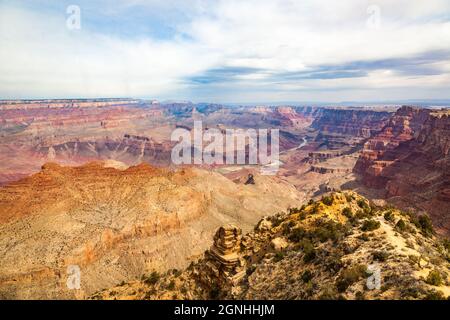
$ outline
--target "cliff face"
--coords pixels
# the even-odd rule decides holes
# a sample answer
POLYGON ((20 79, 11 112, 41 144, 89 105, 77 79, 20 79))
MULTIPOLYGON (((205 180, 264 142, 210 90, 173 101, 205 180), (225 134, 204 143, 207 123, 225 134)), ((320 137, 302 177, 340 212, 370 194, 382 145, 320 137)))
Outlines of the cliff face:
POLYGON ((273 113, 273 119, 280 119, 280 124, 283 126, 289 126, 297 128, 303 128, 312 124, 313 118, 312 114, 299 109, 295 109, 291 107, 277 107, 273 113))
POLYGON ((318 130, 324 134, 337 134, 368 138, 382 129, 388 120, 391 114, 389 112, 365 110, 343 109, 323 109, 318 117, 312 122, 312 127, 318 130))
MULTIPOLYGON (((450 293, 449 255, 448 246, 433 234, 432 229, 414 221, 414 217, 392 208, 371 207, 366 199, 352 192, 330 194, 319 201, 273 216, 261 219, 252 232, 243 235, 236 226, 225 226, 218 229, 211 246, 200 259, 181 272, 175 270, 159 275, 143 276, 141 281, 137 280, 98 292, 90 298, 96 299, 262 299, 419 299, 446 298, 450 293), (430 283, 427 279, 431 273, 437 274, 442 281, 430 283), (425 256, 423 249, 428 248, 425 256)), ((427 219, 419 218, 421 222, 427 219)))
POLYGON ((354 170, 362 175, 362 182, 367 186, 386 190, 386 197, 403 207, 411 207, 426 211, 430 214, 439 229, 446 234, 450 231, 450 207, 449 203, 450 177, 450 118, 447 111, 434 111, 402 108, 380 135, 368 141, 354 170))
POLYGON ((128 167, 116 161, 90 163, 79 167, 65 167, 50 163, 43 166, 42 171, 22 180, 0 188, 0 299, 81 298, 103 288, 136 278, 148 270, 154 269, 164 271, 170 268, 184 268, 190 259, 200 254, 207 248, 209 239, 217 227, 225 223, 238 223, 246 231, 264 214, 276 212, 301 201, 295 188, 272 177, 255 175, 253 185, 235 183, 218 174, 190 168, 175 170, 161 169, 142 164, 134 167, 128 167), (68 278, 67 269, 71 264, 80 267, 82 291, 70 290, 66 284, 68 278))
POLYGON ((387 182, 380 175, 381 171, 387 166, 391 164, 392 159, 385 157, 385 153, 398 147, 400 143, 411 140, 417 135, 430 112, 429 110, 421 109, 407 106, 403 106, 389 119, 388 123, 384 126, 380 132, 366 142, 359 158, 355 166, 354 171, 365 176, 364 182, 367 186, 381 188, 387 182))
POLYGON ((46 161, 55 161, 63 163, 71 162, 81 164, 90 161, 102 159, 112 159, 123 162, 129 165, 134 165, 143 162, 151 163, 155 165, 169 165, 173 143, 169 142, 158 142, 149 137, 125 134, 122 138, 112 139, 102 139, 82 141, 70 141, 60 144, 47 146, 43 145, 36 146, 33 150, 36 158, 40 158, 46 161))
POLYGON ((129 100, 103 99, 105 100, 77 100, 7 101, 0 104, 0 185, 5 184, 27 175, 37 172, 45 162, 52 161, 74 165, 84 163, 88 161, 112 158, 130 164, 135 164, 147 159, 155 159, 154 163, 158 164, 160 160, 155 154, 161 151, 161 158, 167 157, 166 146, 162 145, 161 133, 169 130, 158 129, 154 135, 160 137, 159 141, 152 140, 145 143, 132 138, 123 138, 128 132, 130 136, 149 135, 153 136, 152 128, 158 127, 158 123, 166 123, 162 120, 164 115, 159 105, 146 105, 139 101, 129 100))

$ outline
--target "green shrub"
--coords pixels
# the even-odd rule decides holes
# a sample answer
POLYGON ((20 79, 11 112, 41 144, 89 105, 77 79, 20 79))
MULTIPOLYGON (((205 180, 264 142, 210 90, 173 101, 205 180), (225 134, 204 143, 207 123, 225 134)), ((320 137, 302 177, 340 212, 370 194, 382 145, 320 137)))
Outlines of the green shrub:
POLYGON ((400 219, 396 224, 395 228, 401 231, 407 231, 408 228, 407 227, 406 222, 402 219, 400 219))
POLYGON ((371 217, 370 213, 368 213, 365 211, 360 209, 360 210, 357 211, 355 217, 358 219, 370 218, 371 217))
POLYGON ((350 286, 365 276, 367 268, 363 265, 356 265, 356 266, 343 270, 339 276, 336 283, 337 290, 340 292, 345 292, 348 288, 350 286))
POLYGON ((423 289, 413 286, 405 286, 400 289, 400 293, 402 298, 405 299, 409 299, 413 298, 415 299, 419 298, 420 295, 424 293, 423 290, 423 289))
POLYGON ((143 282, 149 285, 154 285, 159 281, 161 276, 160 275, 157 271, 153 271, 143 282))
POLYGON ((449 252, 450 252, 450 239, 444 238, 442 241, 442 243, 445 249, 449 252))
POLYGON ((289 208, 288 210, 289 214, 293 214, 300 213, 304 208, 305 207, 300 208, 296 208, 297 207, 293 208, 289 208))
POLYGON ((288 237, 289 240, 293 242, 297 243, 302 239, 305 237, 306 233, 305 229, 301 228, 302 227, 292 228, 290 235, 288 237))
POLYGON ((216 300, 217 299, 218 299, 221 293, 221 292, 220 288, 216 285, 212 287, 209 293, 210 299, 216 300))
POLYGON ((365 300, 365 294, 363 292, 359 291, 355 293, 355 300, 365 300))
POLYGON ((303 239, 299 244, 299 246, 302 250, 304 254, 303 258, 304 262, 308 263, 315 259, 316 255, 316 251, 314 247, 314 246, 309 239, 303 239))
POLYGON ((311 271, 307 270, 303 272, 301 276, 302 281, 305 283, 309 282, 313 277, 313 273, 311 271))
POLYGON ((280 252, 276 252, 274 258, 274 262, 278 262, 284 259, 284 253, 280 252))
POLYGON ((322 198, 322 201, 325 205, 330 206, 333 204, 333 197, 329 196, 326 196, 322 198))
POLYGON ((445 300, 445 298, 444 294, 440 291, 432 290, 433 291, 429 291, 424 298, 424 300, 445 300))
POLYGON ((361 199, 360 198, 357 202, 358 206, 362 209, 364 209, 369 208, 370 210, 370 207, 365 200, 361 199))
POLYGON ((319 211, 320 203, 315 203, 312 208, 311 212, 312 214, 316 214, 320 212, 319 211))
POLYGON ((431 219, 430 218, 428 215, 422 215, 418 217, 418 222, 420 226, 420 228, 423 232, 424 234, 429 235, 433 234, 434 232, 434 230, 431 219))
POLYGON ((361 225, 361 230, 366 231, 372 231, 378 229, 380 226, 380 222, 378 221, 372 220, 374 219, 364 220, 362 227, 361 225))
POLYGON ((172 269, 171 272, 174 276, 175 277, 179 277, 182 273, 182 271, 177 269, 172 269))
POLYGON ((342 269, 343 265, 343 264, 340 257, 337 255, 332 255, 329 257, 327 257, 324 263, 325 267, 326 270, 335 274, 340 270, 342 269))
POLYGON ((335 288, 329 285, 325 285, 320 294, 318 298, 320 300, 338 300, 339 298, 339 296, 335 288))
POLYGON ((428 275, 425 281, 427 282, 425 283, 435 286, 439 286, 443 283, 441 275, 438 270, 432 270, 428 275))
POLYGON ((271 218, 272 226, 273 228, 274 226, 274 228, 279 226, 281 224, 282 220, 276 217, 275 216, 272 220, 271 218))
POLYGON ((376 251, 374 252, 373 253, 373 259, 377 261, 384 262, 386 261, 389 256, 389 253, 385 251, 376 251))
POLYGON ((171 280, 167 287, 168 290, 174 290, 175 288, 175 284, 174 280, 171 280))
POLYGON ((349 218, 353 217, 353 213, 351 209, 352 208, 347 207, 345 208, 344 208, 342 212, 344 216, 347 216, 345 217, 349 218))
POLYGON ((354 198, 353 196, 349 194, 345 194, 345 197, 347 202, 350 202, 355 199, 354 198))
POLYGON ((291 219, 288 223, 284 223, 282 226, 282 229, 283 235, 288 235, 291 231, 292 227, 293 227, 297 224, 293 221, 291 219))
POLYGON ((348 230, 346 226, 340 223, 332 221, 320 221, 316 229, 312 232, 312 236, 317 239, 321 242, 325 242, 329 240, 336 241, 342 239, 348 230))
POLYGON ((388 211, 384 213, 384 219, 387 221, 392 221, 390 222, 394 221, 394 217, 395 218, 393 213, 391 212, 393 211, 388 211))

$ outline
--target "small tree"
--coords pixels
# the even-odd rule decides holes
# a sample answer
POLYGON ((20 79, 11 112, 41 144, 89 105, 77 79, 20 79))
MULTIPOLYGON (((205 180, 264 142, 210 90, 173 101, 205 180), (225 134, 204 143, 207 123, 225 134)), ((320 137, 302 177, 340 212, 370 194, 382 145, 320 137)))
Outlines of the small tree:
POLYGON ((442 279, 441 275, 438 270, 431 270, 426 279, 426 283, 427 283, 434 286, 440 286, 442 283, 442 279))
POLYGON ((369 219, 364 221, 362 227, 361 225, 361 230, 366 231, 372 231, 378 229, 380 226, 380 222, 372 219, 369 219))

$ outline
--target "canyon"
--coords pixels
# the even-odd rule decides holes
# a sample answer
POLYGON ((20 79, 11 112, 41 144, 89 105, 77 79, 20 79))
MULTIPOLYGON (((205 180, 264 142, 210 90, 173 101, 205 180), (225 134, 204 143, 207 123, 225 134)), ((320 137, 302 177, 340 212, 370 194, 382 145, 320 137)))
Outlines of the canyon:
MULTIPOLYGON (((381 218, 393 205, 398 218, 407 214, 412 225, 416 216, 430 216, 437 234, 418 236, 417 242, 439 242, 440 235, 450 235, 450 114, 449 109, 421 108, 410 106, 356 107, 268 106, 229 106, 217 104, 130 99, 86 99, 82 100, 44 100, 0 101, 0 298, 5 299, 169 298, 173 296, 189 298, 210 298, 211 291, 216 294, 213 284, 231 289, 229 298, 252 299, 274 298, 274 295, 261 295, 257 291, 275 292, 275 284, 295 261, 297 253, 282 250, 296 246, 276 225, 297 223, 297 217, 279 216, 282 211, 312 214, 316 211, 307 200, 318 202, 331 193, 339 208, 319 210, 334 221, 350 223, 340 212, 347 206, 358 212, 358 199, 370 203, 385 232, 391 236, 397 229, 381 218), (239 164, 189 165, 175 166, 171 160, 171 151, 176 142, 171 140, 171 133, 178 128, 193 131, 194 121, 201 121, 204 129, 278 129, 280 133, 280 167, 274 176, 261 175, 261 165, 239 164), (69 269, 74 264, 81 269, 81 290, 71 290, 66 285, 69 269), (273 267, 279 251, 289 256, 271 279, 263 270, 273 267), (156 293, 140 277, 152 272, 166 275, 164 279, 152 285, 156 293), (266 265, 251 277, 248 268, 256 264, 266 265), (183 285, 172 276, 182 271, 183 285), (167 290, 166 285, 174 280, 177 290, 167 290), (250 287, 241 287, 241 279, 250 280, 250 287), (181 287, 190 288, 188 297, 181 291, 181 287), (216 230, 213 247, 209 248, 216 230)), ((301 289, 296 297, 320 298, 330 288, 321 287, 309 295, 301 289)), ((399 239, 377 234, 381 242, 404 242, 403 235, 399 239)), ((320 278, 329 282, 338 275, 320 271, 320 278)), ((404 294, 395 290, 385 296, 399 298, 404 294)), ((369 261, 365 244, 359 258, 369 261)), ((283 291, 279 298, 296 298, 283 291)), ((356 290, 347 293, 346 298, 355 298, 356 290)), ((347 244, 360 243, 352 237, 347 244)), ((412 255, 421 251, 417 244, 412 255)), ((248 159, 248 144, 244 149, 248 159)))
POLYGON ((161 274, 154 271, 138 280, 131 281, 95 293, 89 299, 113 300, 170 299, 199 299, 294 300, 341 300, 446 299, 450 294, 448 253, 439 239, 427 233, 420 224, 414 224, 408 215, 399 210, 370 206, 368 200, 355 193, 346 191, 333 193, 321 199, 276 215, 265 217, 256 224, 254 230, 245 235, 234 224, 218 227, 210 248, 199 259, 183 270, 170 270, 161 274), (432 282, 430 275, 439 275, 440 282, 432 282))
POLYGON ((40 172, 2 188, 0 192, 0 296, 4 299, 32 299, 83 298, 102 288, 135 278, 150 269, 162 270, 186 267, 189 261, 206 249, 207 242, 216 228, 225 223, 237 223, 246 231, 264 214, 277 212, 289 205, 293 206, 303 201, 294 187, 274 177, 254 175, 255 184, 235 183, 219 174, 194 168, 182 168, 175 170, 153 167, 146 164, 128 167, 122 163, 110 160, 105 162, 92 162, 79 167, 64 167, 54 163, 46 163, 40 172), (75 292, 66 287, 67 268, 72 265, 78 265, 82 271, 81 283, 83 292, 75 292))

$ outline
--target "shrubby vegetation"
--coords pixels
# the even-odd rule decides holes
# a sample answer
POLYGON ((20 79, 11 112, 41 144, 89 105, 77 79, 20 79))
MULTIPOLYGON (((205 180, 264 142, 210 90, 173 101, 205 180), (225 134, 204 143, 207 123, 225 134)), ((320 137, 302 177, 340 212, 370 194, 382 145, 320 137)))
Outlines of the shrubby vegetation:
POLYGON ((348 218, 349 218, 349 219, 353 217, 353 213, 351 209, 352 208, 347 207, 343 209, 342 214, 348 218))
POLYGON ((417 221, 419 229, 426 235, 429 235, 427 236, 434 234, 434 230, 431 219, 429 216, 424 214, 424 215, 419 216, 418 220, 417 221))
POLYGON ((387 221, 393 222, 395 218, 393 213, 391 212, 393 211, 388 210, 390 211, 385 212, 384 215, 384 219, 387 221))
POLYGON ((329 196, 324 196, 322 199, 322 201, 325 205, 330 206, 333 204, 333 197, 329 196))
POLYGON ((385 251, 376 251, 374 252, 373 253, 373 259, 377 261, 384 262, 386 261, 389 256, 389 253, 385 251))
POLYGON ((302 281, 306 283, 313 279, 313 273, 311 271, 307 270, 303 272, 301 276, 302 281))
POLYGON ((366 275, 366 270, 367 272, 366 266, 362 265, 357 265, 350 268, 344 269, 339 276, 336 283, 337 290, 340 292, 344 292, 353 284, 358 281, 366 275))
POLYGON ((304 254, 303 258, 304 262, 308 263, 315 259, 316 255, 316 251, 311 241, 307 239, 303 239, 299 244, 299 248, 302 249, 302 250, 304 254))
POLYGON ((438 270, 431 270, 426 279, 426 283, 427 283, 434 286, 439 286, 441 285, 443 281, 441 275, 438 270))
POLYGON ((154 285, 160 280, 161 276, 157 271, 153 271, 148 277, 143 276, 143 282, 149 285, 154 285))
POLYGON ((406 222, 402 219, 400 219, 396 224, 395 228, 402 232, 407 231, 407 227, 406 222))
POLYGON ((361 230, 366 231, 372 231, 378 229, 380 226, 380 222, 372 219, 369 219, 364 221, 361 227, 361 230))

